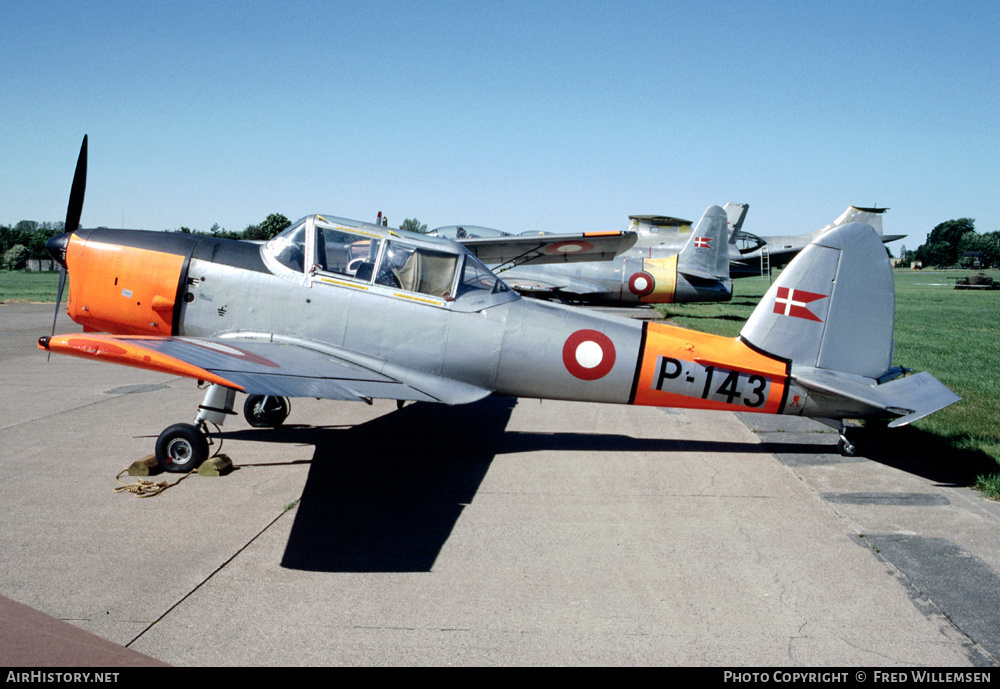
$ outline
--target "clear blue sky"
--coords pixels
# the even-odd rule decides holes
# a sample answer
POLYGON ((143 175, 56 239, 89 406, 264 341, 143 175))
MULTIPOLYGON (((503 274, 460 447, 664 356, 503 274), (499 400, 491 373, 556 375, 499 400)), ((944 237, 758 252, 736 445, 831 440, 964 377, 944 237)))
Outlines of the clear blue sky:
POLYGON ((709 204, 750 203, 745 229, 760 234, 791 234, 819 229, 851 204, 888 206, 885 231, 912 235, 901 243, 915 249, 934 225, 950 218, 973 217, 980 232, 1000 230, 1000 8, 992 1, 747 2, 419 1, 147 2, 4 0, 0 4, 0 222, 63 220, 79 142, 89 133, 90 164, 83 224, 161 229, 222 227, 238 231, 276 211, 293 219, 316 211, 369 221, 382 210, 394 225, 413 216, 432 227, 466 222, 511 231, 625 229, 628 214, 669 214, 696 220, 709 204))

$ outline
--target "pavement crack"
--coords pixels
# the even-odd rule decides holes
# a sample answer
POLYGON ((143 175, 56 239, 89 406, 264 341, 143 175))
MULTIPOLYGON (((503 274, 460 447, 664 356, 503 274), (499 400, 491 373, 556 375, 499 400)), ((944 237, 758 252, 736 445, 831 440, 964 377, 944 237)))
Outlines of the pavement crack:
POLYGON ((232 562, 284 516, 293 511, 290 504, 276 516, 242 546, 193 588, 150 623, 123 646, 129 648, 188 599, 196 593, 232 562))

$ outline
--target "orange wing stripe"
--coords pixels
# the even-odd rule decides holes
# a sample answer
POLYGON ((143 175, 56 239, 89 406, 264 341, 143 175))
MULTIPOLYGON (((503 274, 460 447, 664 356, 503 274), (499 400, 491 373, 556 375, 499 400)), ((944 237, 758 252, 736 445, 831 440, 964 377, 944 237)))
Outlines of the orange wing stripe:
POLYGON ((134 343, 122 341, 112 337, 86 334, 84 335, 63 335, 49 338, 47 345, 40 341, 38 346, 42 349, 81 358, 92 359, 201 380, 243 391, 243 387, 225 379, 202 368, 134 343))

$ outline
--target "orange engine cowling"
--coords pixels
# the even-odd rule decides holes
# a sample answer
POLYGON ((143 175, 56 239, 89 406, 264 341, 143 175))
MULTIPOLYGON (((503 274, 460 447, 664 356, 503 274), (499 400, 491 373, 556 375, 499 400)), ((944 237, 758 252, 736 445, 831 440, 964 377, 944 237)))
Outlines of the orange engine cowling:
POLYGON ((87 331, 98 331, 123 335, 172 335, 174 331, 176 302, 193 245, 187 240, 153 248, 142 247, 142 239, 154 240, 154 233, 119 230, 95 230, 73 233, 66 249, 66 264, 70 280, 67 314, 87 331))

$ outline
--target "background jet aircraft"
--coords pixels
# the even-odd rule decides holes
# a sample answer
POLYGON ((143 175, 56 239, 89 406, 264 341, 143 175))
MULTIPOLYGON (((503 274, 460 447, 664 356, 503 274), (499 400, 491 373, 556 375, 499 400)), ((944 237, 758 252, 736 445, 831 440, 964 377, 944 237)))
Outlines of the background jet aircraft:
MULTIPOLYGON (((852 222, 861 222, 871 225, 885 243, 901 239, 906 235, 884 235, 882 228, 882 214, 889 209, 869 208, 850 206, 836 220, 813 232, 796 235, 770 235, 758 236, 741 228, 749 205, 729 203, 725 206, 729 220, 730 242, 730 275, 733 279, 761 274, 762 270, 779 268, 787 264, 794 256, 812 241, 834 228, 852 222)), ((668 216, 642 215, 631 215, 628 230, 639 235, 635 247, 656 245, 665 248, 682 246, 690 235, 690 221, 668 216)))
MULTIPOLYGON (((635 247, 611 260, 549 265, 524 264, 513 267, 499 265, 479 251, 478 244, 483 236, 505 236, 501 231, 473 226, 452 226, 439 228, 432 233, 455 238, 485 262, 513 288, 523 295, 572 303, 624 306, 650 305, 660 303, 727 301, 732 297, 732 285, 729 275, 729 256, 726 212, 718 206, 711 206, 693 231, 689 233, 680 251, 657 246, 635 247)), ((560 237, 564 235, 543 234, 544 237, 560 237)))
MULTIPOLYGON (((288 414, 287 396, 365 401, 374 398, 464 404, 490 395, 801 415, 841 428, 841 451, 854 452, 842 428, 844 418, 890 417, 890 427, 907 424, 959 399, 928 372, 902 378, 903 370, 891 366, 894 296, 892 273, 876 232, 868 225, 854 222, 832 230, 805 249, 776 280, 736 339, 521 298, 458 242, 322 215, 306 216, 264 245, 179 233, 79 228, 86 176, 86 137, 73 181, 64 233, 50 240, 48 250, 63 267, 59 301, 67 272, 72 275, 67 311, 84 333, 39 338, 41 350, 175 374, 210 384, 193 424, 169 425, 156 439, 156 459, 170 472, 195 470, 208 455, 208 423, 221 425, 233 409, 237 392, 247 393, 244 414, 253 426, 279 426, 288 414)), ((711 207, 706 219, 722 223, 723 210, 711 207)))
POLYGON ((884 235, 882 225, 882 215, 889 208, 862 208, 851 205, 836 220, 813 232, 796 235, 778 236, 757 236, 741 229, 734 238, 734 246, 739 255, 734 255, 732 271, 734 278, 746 274, 761 274, 761 261, 766 252, 765 263, 774 268, 783 267, 799 252, 814 240, 834 228, 853 222, 861 222, 871 225, 885 244, 903 238, 907 235, 884 235))

